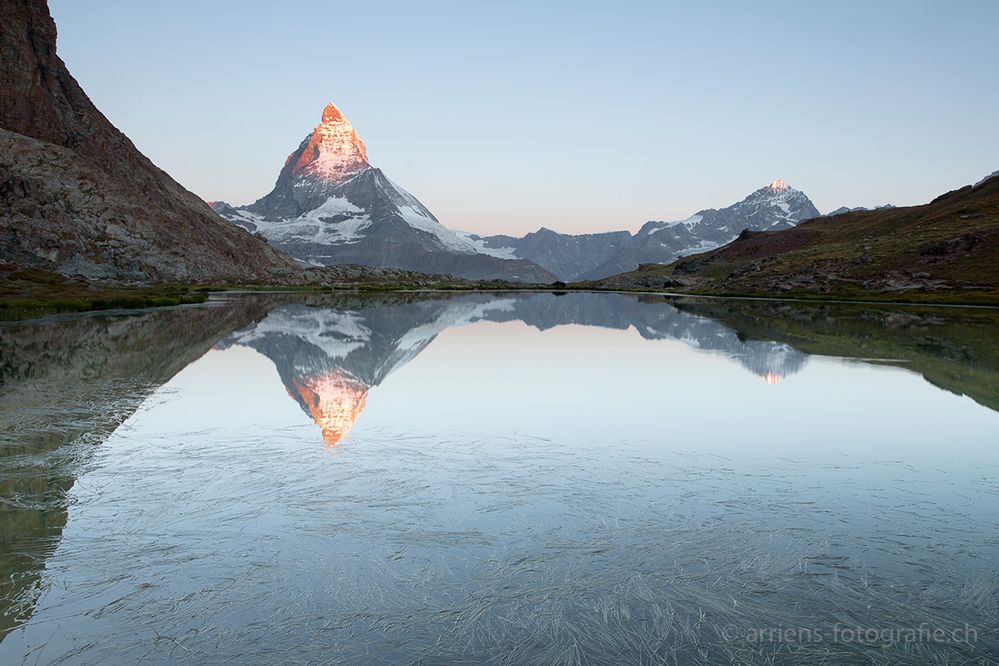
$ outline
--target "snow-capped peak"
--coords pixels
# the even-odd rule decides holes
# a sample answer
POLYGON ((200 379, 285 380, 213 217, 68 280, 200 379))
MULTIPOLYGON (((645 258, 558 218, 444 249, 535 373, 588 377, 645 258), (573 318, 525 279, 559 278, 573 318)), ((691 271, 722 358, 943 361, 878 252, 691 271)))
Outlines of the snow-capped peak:
POLYGON ((779 201, 784 201, 804 195, 785 181, 779 178, 753 192, 747 199, 747 201, 752 201, 773 203, 779 201))
POLYGON ((291 174, 295 177, 334 183, 344 182, 358 172, 369 167, 365 146, 353 126, 343 113, 333 102, 329 102, 323 110, 321 122, 305 141, 305 149, 296 151, 289 160, 297 155, 297 159, 291 166, 291 174))
POLYGON ((757 190, 748 196, 744 201, 736 205, 747 204, 753 205, 776 206, 787 212, 787 205, 799 199, 807 199, 804 194, 781 179, 776 179, 769 184, 757 190))
POLYGON ((756 191, 730 209, 739 216, 756 220, 755 224, 746 226, 752 230, 776 229, 794 225, 803 220, 821 215, 804 193, 794 188, 780 178, 756 191))

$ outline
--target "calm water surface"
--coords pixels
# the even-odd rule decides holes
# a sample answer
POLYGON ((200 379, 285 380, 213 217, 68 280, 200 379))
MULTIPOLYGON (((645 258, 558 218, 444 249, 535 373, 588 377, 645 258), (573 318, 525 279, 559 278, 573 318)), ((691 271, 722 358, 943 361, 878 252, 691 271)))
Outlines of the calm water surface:
POLYGON ((137 315, 59 319, 0 326, 0 663, 807 663, 998 663, 999 642, 999 316, 986 310, 807 305, 573 293, 362 298, 249 298, 137 315))

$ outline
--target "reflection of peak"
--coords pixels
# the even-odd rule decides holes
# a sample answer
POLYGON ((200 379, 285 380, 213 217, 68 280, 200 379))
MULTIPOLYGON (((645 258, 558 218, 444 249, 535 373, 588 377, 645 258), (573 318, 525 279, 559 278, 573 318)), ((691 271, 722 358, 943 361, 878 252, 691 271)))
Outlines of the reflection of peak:
POLYGON ((788 344, 771 341, 750 340, 740 343, 740 349, 731 351, 730 355, 751 371, 762 377, 770 384, 775 384, 790 375, 799 372, 805 364, 807 356, 788 344))
POLYGON ((297 400, 320 428, 327 443, 332 446, 338 444, 353 426, 364 407, 369 388, 346 373, 336 371, 325 375, 292 379, 287 388, 290 395, 297 400))
POLYGON ((766 383, 771 385, 775 385, 779 384, 784 377, 784 375, 777 372, 769 371, 771 372, 764 373, 762 376, 766 383))
POLYGON ((504 322, 519 321, 543 331, 560 325, 587 325, 624 330, 633 327, 646 339, 674 339, 701 350, 722 353, 772 383, 800 370, 807 357, 789 345, 770 341, 742 339, 734 330, 711 318, 688 314, 663 301, 645 302, 635 297, 616 294, 577 293, 558 296, 548 293, 510 295, 471 294, 446 298, 428 297, 421 300, 358 299, 325 308, 295 304, 277 308, 256 325, 233 334, 219 345, 241 344, 252 348, 272 360, 288 392, 321 428, 328 444, 340 443, 359 416, 370 388, 381 383, 389 374, 418 355, 445 329, 481 321, 504 322))
POLYGON ((487 310, 511 307, 511 299, 480 298, 476 299, 435 299, 390 305, 370 299, 350 308, 320 308, 297 304, 276 308, 255 325, 233 334, 219 344, 220 349, 235 344, 251 347, 271 360, 288 392, 320 427, 327 442, 332 445, 341 442, 363 410, 369 389, 378 384, 393 371, 414 358, 444 329, 484 318, 487 310))

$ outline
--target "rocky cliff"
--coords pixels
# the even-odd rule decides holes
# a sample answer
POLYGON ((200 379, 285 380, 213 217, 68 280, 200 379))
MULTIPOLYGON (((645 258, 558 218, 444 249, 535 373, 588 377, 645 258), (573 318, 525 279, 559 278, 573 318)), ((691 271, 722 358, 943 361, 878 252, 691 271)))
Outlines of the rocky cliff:
POLYGON ((44 0, 5 0, 0 6, 0 249, 1 260, 71 275, 143 281, 268 281, 300 270, 290 258, 254 236, 219 219, 206 204, 153 164, 94 106, 56 53, 56 27, 44 0))

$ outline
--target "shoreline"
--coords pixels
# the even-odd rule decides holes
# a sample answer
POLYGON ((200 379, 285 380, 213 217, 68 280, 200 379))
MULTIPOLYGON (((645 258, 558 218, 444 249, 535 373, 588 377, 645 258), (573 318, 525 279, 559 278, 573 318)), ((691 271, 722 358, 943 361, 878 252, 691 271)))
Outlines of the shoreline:
POLYGON ((603 288, 592 286, 470 283, 466 284, 411 285, 403 284, 351 283, 328 285, 205 285, 163 284, 144 286, 104 285, 76 281, 59 284, 50 289, 37 283, 19 293, 17 289, 6 289, 0 297, 0 322, 24 321, 64 314, 119 313, 207 303, 212 295, 231 294, 354 294, 512 292, 545 292, 562 293, 573 292, 614 293, 655 296, 667 298, 760 301, 811 304, 815 303, 899 307, 968 308, 987 310, 999 310, 999 302, 990 299, 991 293, 983 298, 968 298, 966 291, 944 300, 923 295, 914 298, 900 298, 892 294, 874 294, 857 298, 836 294, 802 294, 786 295, 692 292, 638 288, 603 288))

